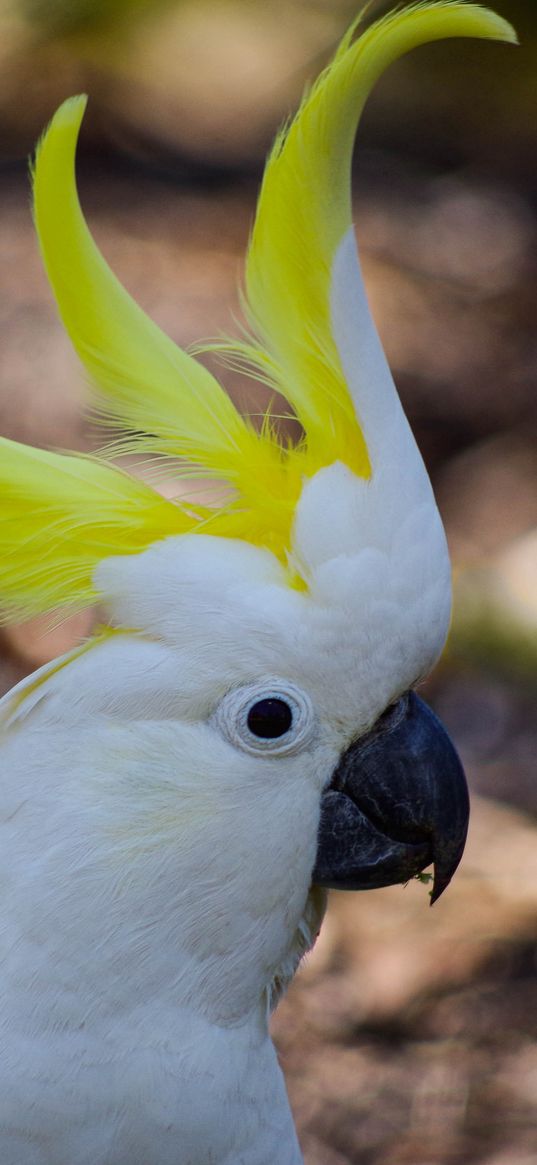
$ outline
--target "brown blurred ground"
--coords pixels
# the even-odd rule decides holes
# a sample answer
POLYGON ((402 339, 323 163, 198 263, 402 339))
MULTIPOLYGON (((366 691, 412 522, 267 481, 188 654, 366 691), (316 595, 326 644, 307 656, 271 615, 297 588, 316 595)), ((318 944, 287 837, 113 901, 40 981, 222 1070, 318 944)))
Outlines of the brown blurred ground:
MULTIPOLYGON (((537 270, 536 180, 529 164, 530 122, 519 127, 525 145, 488 123, 484 101, 483 139, 431 141, 447 116, 440 105, 420 144, 413 120, 407 143, 402 128, 383 124, 381 149, 365 148, 375 127, 367 123, 356 175, 356 219, 371 302, 403 399, 435 484, 454 555, 457 602, 451 645, 426 691, 459 745, 476 796, 468 851, 454 885, 429 913, 426 887, 417 884, 363 895, 335 895, 319 944, 276 1015, 275 1029, 309 1165, 529 1165, 537 1160, 537 850, 536 842, 537 516, 535 287, 537 270), (514 162, 507 164, 498 142, 508 140, 514 162)), ((96 235, 114 269, 151 315, 182 345, 233 327, 240 271, 255 199, 252 165, 213 168, 210 150, 201 166, 184 159, 183 146, 153 138, 149 155, 120 136, 118 151, 96 134, 83 155, 80 174, 83 205, 96 235)), ((0 175, 0 433, 49 447, 89 448, 97 438, 83 417, 87 389, 56 317, 36 252, 23 169, 9 166, 0 175)), ((0 680, 2 690, 88 629, 90 619, 82 616, 48 636, 36 624, 3 632, 0 680)), ((251 386, 225 373, 226 385, 246 405, 251 402, 251 386)), ((519 78, 512 101, 528 103, 529 82, 519 78)), ((404 102, 415 102, 411 79, 400 74, 404 102)), ((389 82, 385 102, 397 98, 396 86, 389 82)))

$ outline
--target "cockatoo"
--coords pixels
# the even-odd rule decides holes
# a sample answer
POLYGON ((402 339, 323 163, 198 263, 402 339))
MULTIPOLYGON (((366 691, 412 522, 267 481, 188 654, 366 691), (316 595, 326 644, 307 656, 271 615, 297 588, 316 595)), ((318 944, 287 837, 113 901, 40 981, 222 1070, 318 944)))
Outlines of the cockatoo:
POLYGON ((219 504, 161 496, 152 484, 120 470, 107 453, 93 457, 46 452, 2 439, 0 600, 7 619, 100 602, 106 621, 88 641, 16 686, 1 702, 1 956, 0 1159, 3 1165, 298 1165, 302 1160, 268 1024, 268 1012, 320 928, 326 887, 364 889, 405 882, 434 862, 434 899, 444 890, 461 857, 469 813, 464 775, 447 733, 413 689, 434 663, 445 641, 450 615, 450 571, 445 538, 430 484, 399 401, 368 309, 351 222, 350 177, 352 143, 365 98, 382 71, 401 54, 424 42, 461 35, 513 41, 511 27, 485 8, 450 1, 416 4, 380 19, 357 38, 354 26, 274 146, 266 168, 246 263, 245 300, 248 328, 240 340, 220 342, 221 352, 285 395, 304 432, 296 446, 283 439, 269 414, 257 432, 195 355, 180 350, 145 315, 116 280, 90 236, 75 193, 74 155, 85 99, 71 98, 58 110, 37 151, 34 172, 35 220, 42 254, 63 322, 94 387, 102 418, 124 434, 110 449, 142 456, 147 472, 209 477, 223 486, 219 504))

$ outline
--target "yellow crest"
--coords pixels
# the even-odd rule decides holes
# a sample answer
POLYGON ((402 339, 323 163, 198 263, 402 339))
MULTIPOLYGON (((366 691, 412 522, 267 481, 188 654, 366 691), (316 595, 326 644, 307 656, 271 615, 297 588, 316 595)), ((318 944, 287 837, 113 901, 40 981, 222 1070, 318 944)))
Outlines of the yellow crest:
POLYGON ((268 414, 260 432, 238 412, 218 383, 195 357, 179 349, 145 314, 120 285, 93 242, 79 206, 74 171, 76 143, 86 98, 71 98, 60 107, 38 147, 33 174, 35 221, 44 263, 65 326, 93 385, 96 404, 105 422, 125 431, 121 449, 167 458, 178 475, 214 477, 229 489, 229 501, 218 510, 163 498, 101 457, 88 458, 43 452, 1 439, 2 537, 0 544, 0 604, 7 617, 22 617, 66 604, 85 605, 94 600, 93 572, 100 561, 113 554, 131 554, 168 535, 203 529, 207 533, 242 538, 271 549, 286 562, 294 513, 304 479, 338 460, 365 478, 371 471, 367 448, 344 377, 332 331, 330 302, 331 274, 336 251, 351 223, 350 171, 354 137, 364 103, 377 78, 392 61, 419 44, 446 37, 469 36, 512 41, 516 38, 507 22, 477 5, 441 0, 411 5, 380 20, 354 40, 354 25, 289 126, 279 135, 267 164, 246 264, 245 305, 252 338, 213 345, 243 363, 282 392, 302 427, 304 436, 294 448, 280 440, 268 414))

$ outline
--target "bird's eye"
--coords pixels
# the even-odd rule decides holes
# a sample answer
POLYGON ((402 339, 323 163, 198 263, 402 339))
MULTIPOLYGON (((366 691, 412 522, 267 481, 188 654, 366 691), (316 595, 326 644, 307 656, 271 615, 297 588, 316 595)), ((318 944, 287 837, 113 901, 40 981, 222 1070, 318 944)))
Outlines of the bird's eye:
POLYGON ((250 684, 226 694, 215 713, 212 720, 229 742, 240 749, 254 754, 287 755, 303 748, 311 738, 315 723, 315 717, 309 697, 289 681, 275 680, 262 683, 250 684))
POLYGON ((278 697, 269 697, 256 702, 250 709, 247 716, 247 726, 254 736, 264 739, 273 739, 282 737, 291 728, 293 720, 293 713, 289 703, 278 697))

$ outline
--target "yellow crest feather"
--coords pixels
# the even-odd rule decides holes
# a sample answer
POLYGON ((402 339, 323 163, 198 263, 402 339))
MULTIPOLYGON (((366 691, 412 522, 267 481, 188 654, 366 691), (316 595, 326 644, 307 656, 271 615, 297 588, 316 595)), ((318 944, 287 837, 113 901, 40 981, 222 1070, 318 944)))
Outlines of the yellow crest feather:
POLYGON ((514 41, 514 31, 500 18, 475 4, 436 0, 399 10, 378 21, 353 42, 354 26, 305 100, 291 126, 280 134, 267 164, 246 268, 246 307, 254 337, 215 346, 244 361, 283 392, 303 427, 304 437, 295 448, 280 442, 268 416, 259 434, 237 411, 214 377, 193 356, 179 349, 145 314, 121 286, 93 242, 79 206, 74 173, 76 142, 86 102, 83 97, 69 99, 58 111, 37 150, 34 172, 34 216, 42 254, 63 322, 94 386, 96 403, 104 422, 125 430, 122 449, 172 458, 178 475, 209 474, 232 488, 229 504, 216 510, 161 498, 154 490, 100 459, 48 453, 1 440, 0 480, 3 502, 0 542, 0 603, 7 617, 19 617, 71 603, 81 606, 95 600, 92 578, 97 563, 112 554, 132 554, 164 536, 200 529, 219 535, 239 537, 269 547, 286 561, 294 512, 304 478, 339 459, 363 477, 370 474, 369 456, 340 365, 330 323, 330 279, 335 252, 351 223, 350 170, 354 137, 363 105, 375 81, 389 64, 414 46, 444 37, 469 36, 514 41))
POLYGON ((351 40, 357 21, 343 40, 334 58, 310 91, 290 126, 277 139, 266 167, 246 267, 246 296, 249 318, 256 338, 245 350, 245 356, 264 367, 270 366, 275 383, 292 404, 306 432, 311 459, 317 467, 339 457, 359 474, 369 476, 369 459, 352 406, 330 327, 330 287, 334 253, 351 225, 351 169, 354 140, 364 104, 378 78, 391 63, 418 45, 443 38, 469 36, 513 41, 516 37, 511 27, 501 18, 477 5, 439 0, 396 10, 370 26, 355 42, 351 40))
POLYGON ((102 559, 117 553, 136 553, 156 539, 186 531, 192 524, 177 506, 163 498, 143 482, 93 458, 49 452, 0 438, 0 493, 2 497, 0 583, 2 608, 6 616, 22 618, 69 603, 83 608, 97 599, 92 580, 94 569, 102 559))

